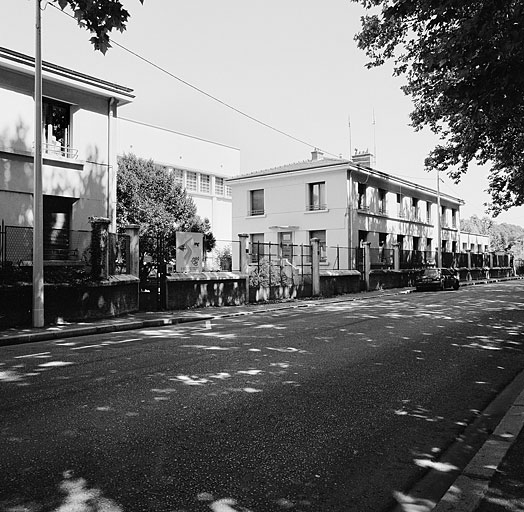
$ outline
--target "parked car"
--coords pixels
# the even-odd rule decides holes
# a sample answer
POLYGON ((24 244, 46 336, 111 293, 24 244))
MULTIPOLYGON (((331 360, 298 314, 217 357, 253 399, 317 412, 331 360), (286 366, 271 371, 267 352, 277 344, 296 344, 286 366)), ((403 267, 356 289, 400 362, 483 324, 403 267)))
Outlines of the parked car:
POLYGON ((430 289, 442 290, 451 288, 455 290, 459 289, 460 283, 458 276, 452 269, 446 268, 426 268, 420 275, 416 277, 415 286, 417 291, 429 290, 430 289))

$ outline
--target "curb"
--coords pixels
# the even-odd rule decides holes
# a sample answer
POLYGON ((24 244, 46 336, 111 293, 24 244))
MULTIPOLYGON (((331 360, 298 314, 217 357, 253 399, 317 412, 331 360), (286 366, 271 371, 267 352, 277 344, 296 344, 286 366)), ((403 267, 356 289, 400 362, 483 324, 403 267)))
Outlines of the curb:
POLYGON ((489 488, 491 480, 496 473, 508 451, 518 437, 524 425, 524 389, 514 402, 487 440, 466 467, 462 473, 455 481, 433 510, 435 512, 473 512, 479 507, 489 488))

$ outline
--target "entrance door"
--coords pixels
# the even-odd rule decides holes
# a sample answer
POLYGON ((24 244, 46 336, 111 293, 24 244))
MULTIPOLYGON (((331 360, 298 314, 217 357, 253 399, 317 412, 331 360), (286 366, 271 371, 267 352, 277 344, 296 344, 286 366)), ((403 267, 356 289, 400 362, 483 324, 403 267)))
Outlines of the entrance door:
POLYGON ((279 232, 279 242, 281 250, 281 257, 288 260, 292 263, 293 253, 293 239, 292 232, 279 232))

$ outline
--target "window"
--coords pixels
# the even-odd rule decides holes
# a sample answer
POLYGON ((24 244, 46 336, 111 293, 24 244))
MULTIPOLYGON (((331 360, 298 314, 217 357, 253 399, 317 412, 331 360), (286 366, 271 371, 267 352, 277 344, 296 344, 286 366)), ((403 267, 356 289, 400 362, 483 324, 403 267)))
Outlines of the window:
POLYGON ((172 175, 175 183, 183 187, 183 170, 178 169, 174 169, 172 175))
POLYGON ((279 240, 281 252, 281 257, 290 261, 292 261, 293 255, 293 236, 292 232, 279 232, 279 240))
POLYGON ((260 215, 264 215, 264 189, 259 189, 255 190, 250 190, 250 208, 249 215, 253 216, 260 215))
POLYGON ((415 251, 419 251, 420 249, 420 237, 415 237, 414 235, 413 240, 413 250, 415 251))
POLYGON ((210 193, 210 175, 205 174, 201 174, 200 177, 200 192, 205 193, 210 193))
POLYGON ((186 189, 189 191, 196 191, 197 189, 197 173, 192 171, 187 171, 186 174, 186 189))
POLYGON ((419 219, 419 200, 416 198, 412 198, 412 214, 414 219, 417 220, 419 219))
POLYGON ((399 235, 401 234, 397 235, 397 242, 399 245, 399 250, 404 250, 405 235, 399 235))
POLYGON ((309 186, 308 210, 312 211, 319 210, 326 210, 325 189, 325 182, 319 182, 317 183, 310 183, 309 186))
POLYGON ((441 223, 442 227, 447 227, 446 211, 446 207, 442 205, 441 210, 441 223))
POLYGON ((399 218, 403 218, 404 217, 404 213, 402 207, 402 195, 399 193, 398 192, 396 196, 397 208, 397 213, 399 218))
POLYGON ((432 251, 432 246, 433 242, 432 238, 427 238, 426 243, 426 250, 428 251, 432 251))
POLYGON ((432 204, 429 202, 427 202, 426 205, 426 215, 427 219, 426 219, 428 224, 431 224, 431 212, 432 204))
POLYGON ((326 234, 326 230, 314 230, 309 232, 309 238, 311 243, 311 239, 316 238, 319 240, 320 256, 320 262, 327 262, 326 234))
POLYGON ((362 247, 362 244, 367 241, 368 235, 368 231, 360 230, 358 232, 359 247, 362 247))
POLYGON ((256 233, 250 235, 250 247, 251 263, 258 263, 264 256, 264 233, 256 233))
POLYGON ((452 228, 457 228, 457 211, 456 209, 452 209, 451 211, 452 219, 452 228))
POLYGON ((386 190, 382 189, 378 189, 378 194, 379 202, 378 206, 379 210, 379 213, 384 214, 388 213, 387 212, 386 203, 386 190))
POLYGON ((225 193, 226 197, 231 197, 232 195, 232 190, 230 186, 229 185, 225 185, 225 193))
POLYGON ((224 195, 224 180, 223 178, 215 177, 215 194, 218 195, 224 195))
POLYGON ((367 209, 366 196, 366 185, 362 183, 358 183, 358 209, 367 209))
POLYGON ((70 105, 46 98, 43 98, 42 102, 43 142, 43 151, 46 153, 64 156, 72 158, 76 158, 76 152, 73 152, 70 147, 70 105))

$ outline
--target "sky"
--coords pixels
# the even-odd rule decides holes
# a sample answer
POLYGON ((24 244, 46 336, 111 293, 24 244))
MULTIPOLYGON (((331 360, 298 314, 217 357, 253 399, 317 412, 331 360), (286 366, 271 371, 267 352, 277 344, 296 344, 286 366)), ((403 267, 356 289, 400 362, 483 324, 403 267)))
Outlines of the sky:
MULTIPOLYGON (((436 188, 436 175, 424 172, 424 158, 439 140, 429 130, 415 131, 408 125, 412 102, 401 92, 402 78, 393 77, 391 65, 369 70, 365 67, 367 59, 354 40, 364 9, 349 0, 250 0, 196 0, 191 1, 165 0, 122 0, 131 15, 126 32, 113 34, 112 39, 130 51, 114 46, 104 55, 95 51, 89 41, 90 35, 67 16, 42 0, 42 55, 44 60, 115 83, 132 88, 136 97, 133 103, 119 109, 120 116, 238 148, 241 156, 241 172, 249 172, 310 159, 312 148, 317 147, 332 155, 349 158, 350 150, 369 150, 376 155, 376 168, 431 188, 436 188), (162 71, 158 67, 264 123, 307 143, 302 143, 259 124, 215 101, 162 71)), ((0 0, 0 45, 32 56, 35 50, 35 0, 0 0)), ((488 170, 473 166, 458 186, 444 176, 440 191, 466 201, 461 211, 462 218, 486 216, 484 204, 491 199, 486 191, 488 170)), ((500 214, 495 220, 524 226, 524 206, 500 214)))

